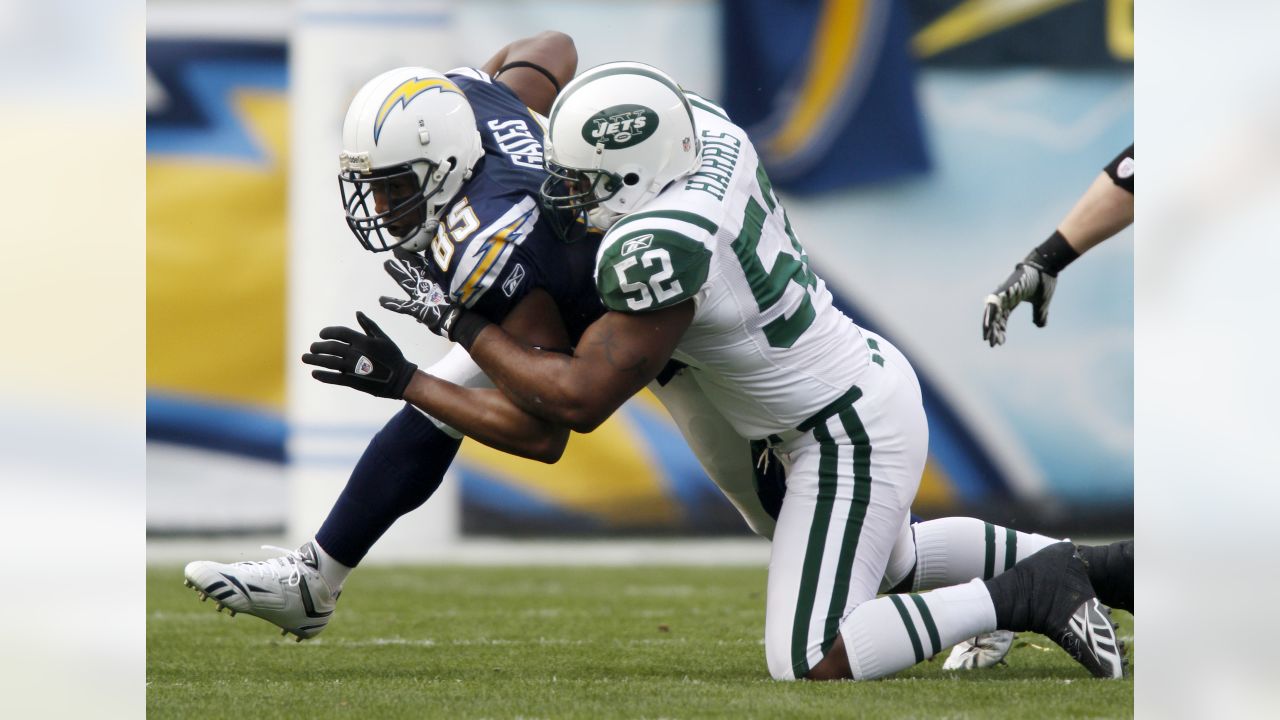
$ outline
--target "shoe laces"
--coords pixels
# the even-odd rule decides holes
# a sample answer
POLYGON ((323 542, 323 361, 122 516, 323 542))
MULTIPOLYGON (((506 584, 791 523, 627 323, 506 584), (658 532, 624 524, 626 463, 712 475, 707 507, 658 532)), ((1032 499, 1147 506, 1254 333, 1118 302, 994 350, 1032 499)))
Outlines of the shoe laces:
POLYGON ((278 551, 285 554, 262 561, 250 561, 238 563, 253 573, 263 577, 271 577, 280 581, 285 585, 297 586, 301 580, 302 565, 305 561, 304 557, 299 550, 292 550, 270 545, 262 545, 262 549, 278 551))

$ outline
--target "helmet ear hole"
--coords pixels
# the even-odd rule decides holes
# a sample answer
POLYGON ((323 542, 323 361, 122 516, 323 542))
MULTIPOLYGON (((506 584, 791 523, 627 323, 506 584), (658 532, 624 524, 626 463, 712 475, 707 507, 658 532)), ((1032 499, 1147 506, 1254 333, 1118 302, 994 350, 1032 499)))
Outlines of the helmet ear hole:
POLYGON ((625 185, 631 186, 637 184, 639 181, 639 175, 633 172, 627 174, 622 178, 625 185))

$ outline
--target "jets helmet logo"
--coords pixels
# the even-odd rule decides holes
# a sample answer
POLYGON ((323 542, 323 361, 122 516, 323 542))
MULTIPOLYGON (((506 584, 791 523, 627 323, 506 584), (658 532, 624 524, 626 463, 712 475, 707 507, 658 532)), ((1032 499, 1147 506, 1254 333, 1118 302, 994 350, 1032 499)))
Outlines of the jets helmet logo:
POLYGON ((638 144, 655 132, 659 123, 659 118, 656 112, 644 106, 632 104, 623 104, 607 108, 590 117, 582 129, 582 138, 591 145, 601 145, 606 149, 620 149, 638 144))
POLYGON ((448 92, 462 95, 461 90, 449 79, 442 77, 415 78, 404 81, 390 92, 379 108, 374 125, 374 143, 378 142, 381 130, 387 119, 396 106, 405 107, 416 98, 431 89, 436 89, 443 93, 448 92))

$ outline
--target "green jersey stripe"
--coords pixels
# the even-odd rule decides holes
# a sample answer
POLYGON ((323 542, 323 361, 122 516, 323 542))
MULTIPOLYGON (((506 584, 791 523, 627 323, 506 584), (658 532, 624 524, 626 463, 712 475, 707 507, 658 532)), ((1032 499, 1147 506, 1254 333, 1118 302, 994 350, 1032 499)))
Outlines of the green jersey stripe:
POLYGON ((872 447, 867 433, 853 405, 849 405, 838 414, 846 434, 853 446, 853 492, 849 508, 834 585, 834 590, 828 612, 823 645, 824 656, 833 644, 848 600, 850 585, 850 577, 855 560, 860 536, 870 499, 872 480, 870 470, 872 447))
POLYGON ((1016 531, 1010 528, 1006 528, 1005 556, 1004 569, 1006 571, 1010 570, 1016 562, 1017 552, 1017 535, 1016 531))
POLYGON ((983 524, 985 525, 985 556, 983 576, 984 580, 990 579, 994 577, 995 557, 995 537, 994 526, 988 522, 983 524))
POLYGON ((922 662, 925 658, 918 633, 906 607, 898 595, 890 595, 889 597, 897 609, 900 616, 907 630, 910 639, 917 663, 922 662))
POLYGON ((939 634, 931 613, 926 603, 920 595, 912 593, 910 596, 915 605, 916 605, 927 632, 932 648, 930 656, 935 655, 942 649, 939 634))
POLYGON ((713 106, 709 102, 702 98, 686 91, 686 96, 691 105, 713 114, 728 122, 729 118, 725 112, 713 106))
POLYGON ((809 671, 808 648, 810 622, 816 602, 817 586, 823 563, 823 557, 838 481, 838 448, 826 426, 814 427, 814 436, 820 445, 819 472, 819 488, 804 559, 801 580, 792 627, 792 666, 795 677, 802 677, 809 671))
POLYGON ((679 221, 693 225, 702 229, 713 235, 717 234, 718 228, 716 223, 698 214, 686 211, 666 210, 655 210, 630 214, 617 221, 610 230, 610 235, 619 228, 635 221, 647 219, 659 219, 679 221))

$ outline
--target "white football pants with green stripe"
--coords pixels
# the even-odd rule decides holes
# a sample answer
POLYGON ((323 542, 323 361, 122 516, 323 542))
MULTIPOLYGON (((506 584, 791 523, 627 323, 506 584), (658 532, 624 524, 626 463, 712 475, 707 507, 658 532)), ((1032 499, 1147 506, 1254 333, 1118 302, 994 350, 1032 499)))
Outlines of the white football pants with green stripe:
POLYGON ((949 518, 910 526, 908 512, 924 470, 928 438, 918 379, 904 356, 883 338, 865 333, 876 340, 883 365, 872 366, 859 383, 860 397, 774 449, 787 470, 787 488, 773 535, 766 609, 766 656, 771 675, 779 680, 801 678, 826 655, 840 633, 855 679, 873 679, 902 670, 964 639, 996 629, 994 606, 982 581, 1056 540, 1009 531, 969 518, 949 518), (877 592, 898 585, 915 568, 912 590, 940 589, 924 594, 891 595, 876 599, 877 592))

